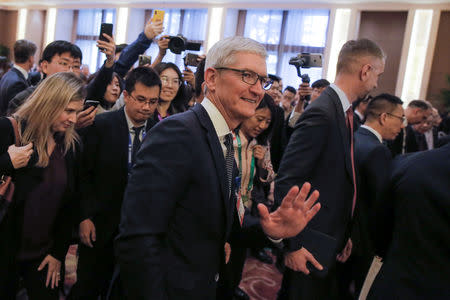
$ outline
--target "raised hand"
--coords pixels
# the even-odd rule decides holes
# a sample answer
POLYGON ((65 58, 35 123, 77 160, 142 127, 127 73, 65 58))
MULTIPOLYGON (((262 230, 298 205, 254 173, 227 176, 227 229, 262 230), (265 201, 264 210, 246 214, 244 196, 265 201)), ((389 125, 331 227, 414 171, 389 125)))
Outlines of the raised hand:
POLYGON ((157 21, 153 23, 151 19, 146 23, 144 30, 144 33, 149 40, 151 40, 163 32, 163 21, 157 21))
POLYGON ((107 41, 99 40, 97 40, 97 46, 100 50, 101 52, 105 53, 106 57, 106 59, 105 66, 109 68, 113 67, 115 56, 115 50, 116 46, 113 37, 110 36, 104 33, 103 32, 103 36, 107 39, 107 41))
POLYGON ((263 230, 270 238, 274 239, 287 238, 295 236, 304 229, 308 223, 316 214, 320 208, 320 203, 314 204, 317 200, 319 196, 319 192, 317 191, 312 192, 309 198, 305 201, 312 186, 307 182, 305 182, 300 191, 297 186, 292 187, 284 198, 279 208, 270 214, 265 204, 258 204, 258 208, 260 215, 260 222, 263 230))

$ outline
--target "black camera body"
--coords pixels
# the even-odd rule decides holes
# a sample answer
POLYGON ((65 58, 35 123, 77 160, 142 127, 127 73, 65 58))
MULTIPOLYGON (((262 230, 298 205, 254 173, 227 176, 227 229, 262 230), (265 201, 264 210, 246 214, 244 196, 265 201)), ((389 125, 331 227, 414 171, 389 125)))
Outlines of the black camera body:
POLYGON ((169 42, 168 47, 171 52, 175 54, 181 54, 181 52, 186 50, 195 51, 199 51, 201 46, 201 43, 191 42, 193 41, 189 41, 181 34, 179 34, 175 36, 169 36, 169 42))
POLYGON ((301 53, 294 57, 293 57, 289 60, 289 64, 295 66, 297 70, 298 77, 302 77, 301 72, 301 68, 322 67, 322 54, 318 53, 301 53))

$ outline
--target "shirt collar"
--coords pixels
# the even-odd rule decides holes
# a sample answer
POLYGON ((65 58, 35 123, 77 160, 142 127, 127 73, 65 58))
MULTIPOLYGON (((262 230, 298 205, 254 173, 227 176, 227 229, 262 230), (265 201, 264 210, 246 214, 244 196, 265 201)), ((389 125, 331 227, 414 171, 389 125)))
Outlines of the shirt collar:
POLYGON ((329 87, 333 88, 338 95, 340 101, 343 109, 344 113, 346 113, 348 109, 349 109, 351 105, 346 94, 336 85, 333 83, 329 85, 331 86, 329 87))
MULTIPOLYGON (((136 126, 132 123, 132 122, 128 115, 127 116, 126 107, 124 107, 124 112, 127 123, 129 130, 129 131, 134 133, 134 130, 132 128, 136 126)), ((141 126, 144 126, 145 129, 147 124, 147 119, 141 126)), ((138 127, 140 127, 139 125, 138 127)))
POLYGON ((217 108, 209 99, 205 97, 203 101, 200 103, 205 109, 212 122, 214 128, 218 137, 222 137, 230 133, 231 131, 228 126, 228 125, 225 120, 225 119, 217 108))
POLYGON ((357 114, 361 121, 362 120, 364 119, 364 116, 356 109, 355 108, 354 113, 357 114))
POLYGON ((20 71, 22 73, 26 80, 27 80, 29 75, 27 71, 21 67, 15 64, 14 63, 13 67, 20 71))
POLYGON ((380 143, 384 142, 382 141, 382 137, 376 130, 369 126, 364 124, 365 125, 361 125, 361 127, 366 129, 373 133, 377 138, 380 142, 380 143))

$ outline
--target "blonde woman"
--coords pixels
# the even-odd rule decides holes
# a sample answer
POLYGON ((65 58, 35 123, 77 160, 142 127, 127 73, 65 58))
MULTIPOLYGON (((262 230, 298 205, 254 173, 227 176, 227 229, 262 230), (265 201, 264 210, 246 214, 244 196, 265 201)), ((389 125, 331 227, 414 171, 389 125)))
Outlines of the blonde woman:
POLYGON ((7 118, 0 118, 0 174, 12 175, 16 185, 14 200, 0 226, 0 299, 15 299, 18 278, 22 277, 30 300, 37 299, 58 299, 58 287, 62 278, 61 269, 70 241, 76 200, 75 185, 76 150, 78 142, 78 136, 74 129, 78 114, 82 109, 85 95, 83 82, 72 73, 56 73, 45 80, 13 116, 18 122, 21 135, 21 147, 14 146, 14 138, 13 127, 7 118))

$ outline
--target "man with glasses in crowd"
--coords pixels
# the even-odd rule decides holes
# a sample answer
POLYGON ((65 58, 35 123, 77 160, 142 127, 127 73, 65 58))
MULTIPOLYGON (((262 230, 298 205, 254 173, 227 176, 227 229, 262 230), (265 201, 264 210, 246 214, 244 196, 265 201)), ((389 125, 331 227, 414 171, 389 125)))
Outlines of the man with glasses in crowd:
POLYGON ((124 96, 125 106, 117 111, 101 114, 96 117, 94 122, 85 132, 83 138, 84 146, 80 187, 81 193, 81 212, 79 228, 80 241, 79 248, 79 258, 77 272, 77 281, 71 291, 68 299, 96 300, 101 295, 104 300, 114 269, 114 262, 113 239, 117 235, 123 196, 130 172, 135 162, 136 154, 149 129, 156 123, 152 117, 158 102, 161 86, 161 82, 156 72, 149 68, 140 67, 133 70, 128 74, 125 84, 124 96))
MULTIPOLYGON (((373 213, 374 209, 386 196, 386 190, 390 175, 392 155, 387 147, 383 144, 383 140, 394 140, 405 126, 406 120, 402 106, 403 102, 398 97, 388 94, 381 94, 370 100, 366 108, 365 115, 365 123, 355 132, 355 161, 359 175, 358 196, 352 233, 353 246, 351 263, 353 272, 352 277, 355 281, 355 292, 358 297, 365 278, 375 254, 373 235, 378 228, 373 223, 385 221, 373 213)), ((378 251, 376 255, 384 255, 378 251)))
POLYGON ((266 61, 267 55, 263 46, 255 41, 242 37, 231 37, 215 43, 207 55, 205 68, 206 98, 189 111, 172 116, 158 123, 149 133, 138 153, 125 195, 116 247, 117 259, 120 269, 120 276, 126 299, 198 299, 215 300, 219 269, 225 261, 224 244, 247 227, 261 226, 266 234, 275 240, 297 234, 319 209, 318 205, 312 206, 319 193, 314 191, 308 201, 304 201, 309 191, 309 184, 305 185, 300 193, 297 187, 292 188, 279 209, 270 214, 264 205, 259 205, 260 223, 250 226, 243 218, 244 209, 235 192, 239 189, 233 151, 232 131, 244 120, 252 116, 271 82, 267 78, 266 61))

